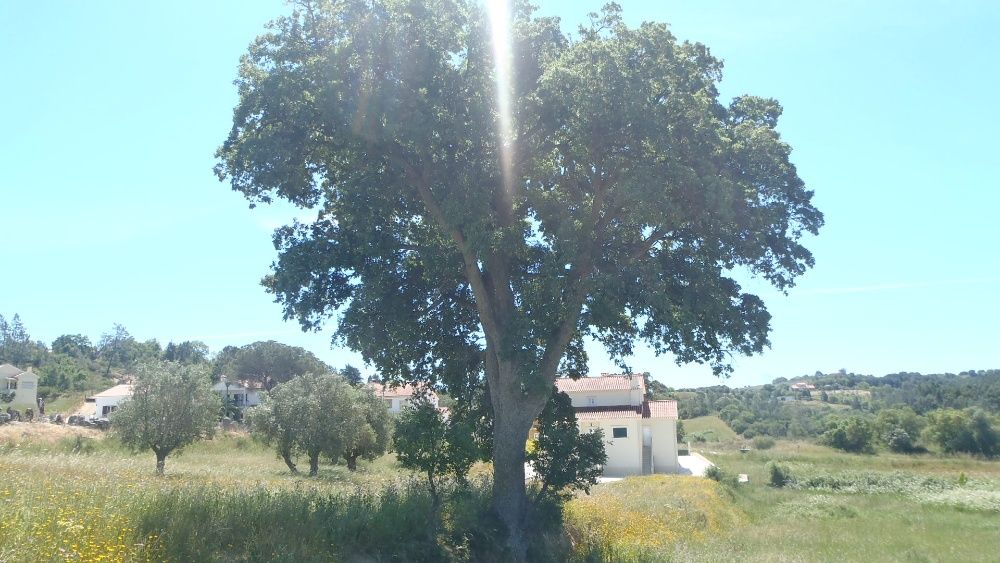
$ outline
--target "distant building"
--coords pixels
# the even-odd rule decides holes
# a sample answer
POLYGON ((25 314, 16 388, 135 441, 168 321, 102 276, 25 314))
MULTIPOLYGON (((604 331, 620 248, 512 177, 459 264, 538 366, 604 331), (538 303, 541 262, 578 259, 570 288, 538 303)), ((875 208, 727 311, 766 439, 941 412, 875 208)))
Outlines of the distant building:
POLYGON ((10 364, 1 364, 0 369, 0 381, 2 381, 4 392, 14 391, 14 398, 10 405, 14 409, 20 410, 28 408, 36 409, 37 403, 38 376, 33 372, 31 366, 26 370, 22 370, 10 364))
POLYGON ((556 379, 556 388, 569 396, 575 410, 580 433, 589 432, 599 429, 603 431, 608 460, 604 468, 604 476, 619 476, 675 472, 679 469, 676 425, 678 420, 677 403, 671 400, 651 401, 645 399, 645 382, 642 374, 603 374, 597 377, 584 377, 579 379, 563 378, 556 379))
POLYGON ((239 408, 249 408, 260 404, 260 393, 263 389, 259 383, 248 381, 229 381, 226 376, 222 376, 219 382, 215 383, 211 388, 219 394, 223 402, 228 402, 239 408))
POLYGON ((427 398, 434 407, 438 407, 439 399, 436 393, 428 388, 411 385, 386 385, 379 383, 368 383, 369 386, 377 397, 383 400, 391 413, 398 413, 406 406, 422 394, 426 394, 427 398))
POLYGON ((131 397, 133 392, 133 386, 130 384, 120 384, 92 396, 86 398, 86 402, 93 402, 95 405, 95 415, 104 418, 108 417, 113 411, 117 409, 121 402, 131 397))

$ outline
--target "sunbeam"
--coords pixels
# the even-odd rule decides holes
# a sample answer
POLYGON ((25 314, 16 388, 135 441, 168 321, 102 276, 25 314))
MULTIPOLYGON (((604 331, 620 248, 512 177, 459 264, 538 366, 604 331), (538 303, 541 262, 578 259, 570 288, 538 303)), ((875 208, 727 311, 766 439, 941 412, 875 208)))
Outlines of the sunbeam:
POLYGON ((499 131, 501 172, 507 196, 512 195, 513 179, 513 132, 511 99, 512 95, 511 66, 512 57, 510 21, 510 5, 508 0, 486 0, 490 22, 494 57, 496 94, 499 131))

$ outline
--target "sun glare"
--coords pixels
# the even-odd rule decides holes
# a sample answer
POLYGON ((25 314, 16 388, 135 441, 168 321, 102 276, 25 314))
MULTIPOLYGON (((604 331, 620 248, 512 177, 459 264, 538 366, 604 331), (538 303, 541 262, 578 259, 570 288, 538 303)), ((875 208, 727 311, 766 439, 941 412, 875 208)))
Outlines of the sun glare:
POLYGON ((495 69, 495 79, 500 147, 501 170, 505 188, 510 195, 512 188, 512 154, 513 132, 511 99, 512 95, 511 72, 512 53, 511 48, 510 9, 509 0, 486 0, 491 27, 495 69))

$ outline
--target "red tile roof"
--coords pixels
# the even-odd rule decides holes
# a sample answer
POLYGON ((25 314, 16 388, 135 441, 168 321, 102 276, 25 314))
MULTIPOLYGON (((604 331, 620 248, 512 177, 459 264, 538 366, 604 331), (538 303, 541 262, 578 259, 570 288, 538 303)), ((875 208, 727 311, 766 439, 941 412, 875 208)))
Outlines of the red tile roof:
POLYGON ((673 400, 658 400, 656 401, 645 401, 643 405, 644 409, 643 418, 671 418, 675 419, 679 418, 677 406, 677 402, 673 400))
POLYGON ((633 380, 637 381, 641 394, 645 394, 645 383, 642 374, 620 375, 603 374, 596 377, 585 377, 575 380, 568 378, 558 378, 555 383, 558 390, 566 393, 592 391, 627 391, 632 388, 633 380))
POLYGON ((676 401, 668 400, 660 401, 645 401, 639 406, 626 406, 580 407, 575 409, 577 420, 597 420, 641 418, 645 419, 656 418, 678 418, 677 405, 676 401))
POLYGON ((376 383, 369 384, 376 396, 381 397, 409 397, 422 392, 425 388, 421 386, 409 385, 385 385, 376 383))

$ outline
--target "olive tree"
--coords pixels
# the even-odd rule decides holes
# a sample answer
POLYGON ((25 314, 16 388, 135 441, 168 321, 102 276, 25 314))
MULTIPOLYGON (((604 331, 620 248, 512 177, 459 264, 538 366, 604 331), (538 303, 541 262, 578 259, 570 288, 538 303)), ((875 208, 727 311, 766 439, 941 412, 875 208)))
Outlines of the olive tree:
POLYGON ((261 404, 248 412, 248 419, 252 432, 265 443, 274 446, 293 474, 298 472, 293 458, 300 454, 306 456, 309 462, 309 475, 317 475, 320 457, 328 457, 335 461, 343 457, 351 470, 356 469, 357 459, 373 459, 387 450, 391 436, 391 419, 383 403, 375 398, 371 391, 356 389, 340 376, 307 373, 280 384, 265 394, 261 404))
POLYGON ((212 436, 216 427, 220 403, 219 395, 211 389, 209 374, 206 367, 199 365, 183 365, 169 362, 156 361, 140 364, 137 369, 131 397, 123 402, 110 416, 111 427, 125 445, 136 451, 151 449, 156 457, 156 473, 162 475, 164 471, 165 460, 168 455, 200 439, 212 436))
POLYGON ((528 501, 524 481, 525 442, 559 372, 575 376, 585 372, 584 339, 596 339, 616 359, 627 357, 638 340, 680 362, 708 362, 717 374, 728 373, 731 353, 753 354, 767 347, 770 316, 760 297, 743 290, 732 274, 756 276, 785 291, 814 261, 800 239, 823 224, 776 128, 782 109, 776 100, 744 95, 723 104, 716 88, 723 64, 702 44, 678 41, 662 23, 627 26, 614 3, 569 37, 554 18, 539 17, 525 1, 506 7, 495 1, 301 0, 250 45, 240 64, 233 127, 217 154, 216 174, 255 205, 279 198, 316 211, 315 220, 280 227, 273 238, 279 255, 264 285, 305 329, 320 329, 327 318, 338 314, 337 337, 391 381, 437 380, 445 385, 486 385, 492 408, 493 507, 507 528, 512 557, 526 558, 528 501))
POLYGON ((388 451, 392 437, 394 421, 384 402, 375 395, 370 388, 355 388, 351 392, 353 399, 352 408, 358 413, 353 431, 344 442, 342 454, 349 470, 353 471, 357 470, 357 462, 359 458, 371 461, 388 451))

